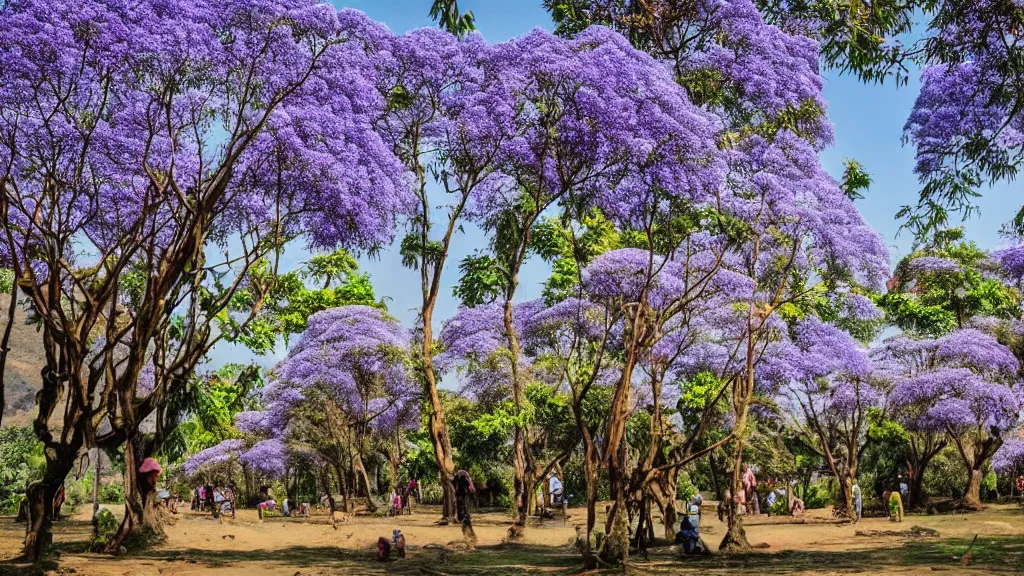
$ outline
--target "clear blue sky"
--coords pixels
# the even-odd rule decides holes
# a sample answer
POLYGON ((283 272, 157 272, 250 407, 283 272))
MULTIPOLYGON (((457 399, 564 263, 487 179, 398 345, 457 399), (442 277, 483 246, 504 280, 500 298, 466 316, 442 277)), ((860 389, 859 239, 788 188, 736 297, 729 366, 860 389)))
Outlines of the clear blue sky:
MULTIPOLYGON (((843 158, 855 158, 863 164, 874 179, 866 198, 858 203, 862 214, 890 245, 894 261, 909 251, 911 239, 907 233, 897 236, 899 224, 893 217, 901 205, 914 203, 919 187, 913 169, 913 149, 901 145, 902 128, 918 92, 915 70, 907 86, 864 84, 852 77, 825 72, 825 92, 829 115, 835 126, 835 145, 822 154, 823 165, 835 177, 841 176, 843 158)), ((460 9, 474 11, 479 31, 491 42, 503 41, 523 34, 536 27, 551 29, 554 25, 538 0, 459 0, 460 9)), ((402 267, 396 250, 387 250, 374 260, 362 258, 361 266, 370 273, 378 295, 389 298, 389 311, 408 325, 412 325, 420 299, 417 273, 402 267)), ((983 189, 984 195, 978 203, 983 212, 965 223, 968 235, 984 248, 997 248, 1007 243, 999 237, 999 228, 1015 214, 1023 200, 1012 192, 1015 184, 983 189)), ((332 0, 336 6, 359 9, 397 33, 433 24, 427 15, 432 0, 332 0)), ((451 296, 451 289, 458 277, 457 264, 462 257, 485 245, 483 233, 467 228, 467 232, 456 239, 445 275, 445 284, 435 317, 441 322, 455 311, 459 302, 451 296)), ((530 262, 522 274, 521 299, 531 299, 540 295, 540 282, 546 277, 547 269, 541 262, 530 262)), ((214 352, 214 361, 240 361, 252 357, 247 352, 227 347, 214 352)), ((295 254, 296 262, 305 255, 295 254)))

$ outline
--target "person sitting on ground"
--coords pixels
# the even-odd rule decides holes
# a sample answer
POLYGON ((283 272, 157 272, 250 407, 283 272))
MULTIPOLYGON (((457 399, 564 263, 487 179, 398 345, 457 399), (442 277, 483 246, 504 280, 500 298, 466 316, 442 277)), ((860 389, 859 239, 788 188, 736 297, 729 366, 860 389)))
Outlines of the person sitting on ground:
POLYGON ((682 545, 684 554, 691 555, 703 554, 707 552, 708 548, 701 538, 697 526, 694 526, 690 519, 695 515, 690 515, 684 517, 680 524, 680 528, 675 537, 675 542, 682 545))
POLYGON ((790 512, 791 516, 797 516, 802 515, 805 509, 804 503, 802 499, 794 497, 791 505, 790 512))
POLYGON ((376 553, 376 559, 382 562, 390 560, 391 543, 386 537, 380 537, 377 542, 376 553))
POLYGON ((405 552, 406 542, 405 537, 399 529, 394 529, 393 531, 392 546, 396 554, 400 558, 405 558, 405 552))

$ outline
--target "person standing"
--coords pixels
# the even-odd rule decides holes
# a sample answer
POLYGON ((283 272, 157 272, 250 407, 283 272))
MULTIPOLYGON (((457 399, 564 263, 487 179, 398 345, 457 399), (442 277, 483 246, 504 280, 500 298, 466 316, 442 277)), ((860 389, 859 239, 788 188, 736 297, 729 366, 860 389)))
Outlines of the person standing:
POLYGON ((893 491, 890 495, 889 499, 890 521, 903 522, 904 510, 901 495, 899 491, 893 491))
POLYGON ((455 474, 453 478, 453 482, 455 490, 457 514, 457 518, 461 523, 464 536, 473 540, 476 539, 472 526, 472 522, 468 508, 468 499, 470 495, 475 493, 475 487, 470 475, 467 471, 459 469, 455 474))
POLYGON ((421 505, 422 504, 419 490, 419 486, 417 481, 414 477, 410 479, 408 486, 408 490, 410 494, 414 498, 417 505, 421 505))
POLYGON ((856 479, 853 479, 853 484, 852 488, 853 494, 855 516, 855 520, 858 521, 862 518, 862 492, 856 479))
POLYGON ((750 512, 756 515, 760 514, 759 500, 758 495, 756 490, 757 486, 757 481, 752 468, 748 465, 742 477, 742 482, 746 493, 745 498, 750 512))

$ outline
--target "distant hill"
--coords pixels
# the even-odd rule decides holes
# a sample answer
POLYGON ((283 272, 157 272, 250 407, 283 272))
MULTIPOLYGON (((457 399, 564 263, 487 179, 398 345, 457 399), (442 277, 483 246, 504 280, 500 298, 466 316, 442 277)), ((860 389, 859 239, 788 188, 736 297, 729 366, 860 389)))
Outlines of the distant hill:
MULTIPOLYGON (((10 343, 11 350, 7 361, 5 383, 6 406, 4 411, 3 426, 29 425, 35 414, 35 395, 41 387, 41 370, 45 362, 41 333, 37 332, 36 327, 24 324, 24 312, 19 306, 12 331, 10 343)), ((7 311, 11 296, 0 293, 0 331, 6 327, 7 311)))

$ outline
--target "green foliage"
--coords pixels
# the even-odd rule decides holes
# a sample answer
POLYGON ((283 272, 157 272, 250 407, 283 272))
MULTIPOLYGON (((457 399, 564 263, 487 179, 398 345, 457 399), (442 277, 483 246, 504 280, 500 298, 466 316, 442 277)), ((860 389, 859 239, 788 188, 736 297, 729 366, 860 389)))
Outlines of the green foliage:
POLYGON ((203 378, 196 378, 193 383, 196 388, 195 402, 188 418, 177 427, 163 448, 164 453, 173 461, 213 446, 224 440, 238 437, 238 433, 233 426, 234 418, 238 412, 256 408, 253 392, 263 386, 262 370, 259 366, 228 363, 203 378))
POLYGON ((348 305, 363 305, 386 308, 383 302, 377 299, 368 273, 358 273, 358 263, 346 250, 337 250, 331 253, 315 255, 299 269, 283 273, 272 270, 266 260, 251 268, 249 289, 236 291, 230 303, 229 310, 247 315, 257 304, 262 308, 252 321, 242 327, 227 311, 221 316, 221 327, 231 335, 229 339, 242 344, 258 354, 266 354, 273 350, 280 338, 287 345, 291 336, 305 331, 310 316, 323 310, 348 305), (260 297, 265 290, 266 296, 260 297))
POLYGON ((844 171, 842 179, 840 182, 840 188, 846 196, 852 200, 859 200, 864 198, 863 192, 869 188, 872 182, 870 175, 864 169, 863 165, 855 159, 843 159, 844 171))
POLYGON ((490 412, 495 412, 491 403, 475 402, 447 391, 440 391, 445 413, 445 417, 455 454, 456 466, 460 468, 467 468, 478 462, 489 462, 499 465, 507 461, 508 451, 507 445, 509 425, 501 426, 492 426, 493 418, 486 424, 479 420, 490 412))
POLYGON ((45 468, 45 458, 43 452, 43 444, 39 442, 31 427, 2 427, 0 431, 0 512, 15 513, 29 483, 42 478, 45 468))
POLYGON ((947 446, 935 456, 924 473, 923 493, 934 498, 942 498, 957 499, 962 496, 968 481, 968 475, 961 459, 955 448, 947 446))
POLYGON ((459 265, 461 276, 458 283, 453 287, 453 295, 461 300, 464 305, 472 307, 493 302, 504 293, 506 282, 505 276, 497 260, 492 256, 485 254, 478 254, 465 257, 459 265))
POLYGON ((937 232, 928 244, 920 247, 902 260, 897 266, 888 293, 877 300, 878 305, 886 312, 887 318, 892 324, 908 332, 928 336, 937 336, 963 326, 973 316, 990 316, 1004 318, 1015 318, 1019 315, 1021 296, 1018 290, 1003 283, 990 274, 988 255, 973 242, 963 240, 963 228, 954 228, 937 232), (943 272, 927 271, 914 271, 912 260, 924 256, 952 259, 959 264, 960 270, 943 272))
POLYGON ((115 516, 110 510, 104 508, 99 510, 93 521, 94 523, 94 532, 90 539, 90 549, 95 552, 102 552, 115 536, 118 530, 118 522, 115 516))
POLYGON ((595 209, 579 217, 576 225, 567 223, 565 219, 552 217, 543 219, 534 226, 531 238, 531 250, 552 266, 552 273, 544 283, 543 297, 549 305, 573 295, 578 290, 581 269, 587 265, 596 257, 608 251, 620 248, 622 244, 619 233, 611 222, 595 209))
POLYGON ((831 491, 827 485, 826 481, 819 481, 818 483, 810 485, 804 495, 803 501, 806 509, 820 509, 830 505, 834 502, 834 497, 831 491))
POLYGON ((465 37, 469 32, 476 30, 475 22, 475 18, 471 10, 464 13, 460 13, 456 0, 434 0, 429 13, 430 18, 437 22, 441 28, 456 36, 461 39, 465 37))
POLYGON ((898 85, 907 82, 910 70, 907 64, 913 55, 902 43, 886 41, 911 31, 915 11, 933 5, 932 0, 883 0, 879 2, 864 3, 857 0, 798 0, 792 3, 779 0, 759 0, 758 5, 768 22, 777 23, 794 19, 812 21, 821 26, 819 33, 821 56, 827 67, 855 75, 863 81, 880 82, 893 77, 898 85))
POLYGON ((0 268, 0 293, 9 294, 13 291, 14 274, 11 269, 4 268, 0 268))

